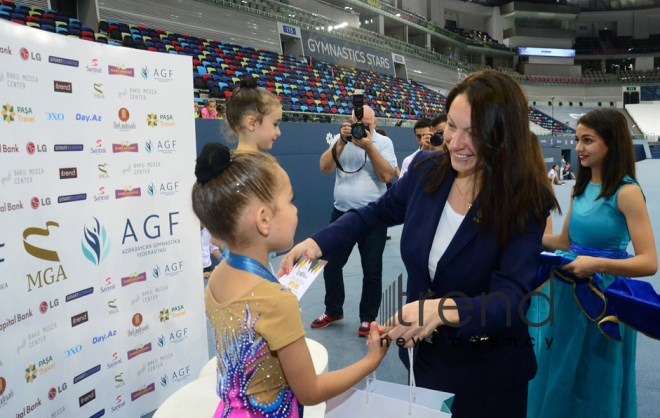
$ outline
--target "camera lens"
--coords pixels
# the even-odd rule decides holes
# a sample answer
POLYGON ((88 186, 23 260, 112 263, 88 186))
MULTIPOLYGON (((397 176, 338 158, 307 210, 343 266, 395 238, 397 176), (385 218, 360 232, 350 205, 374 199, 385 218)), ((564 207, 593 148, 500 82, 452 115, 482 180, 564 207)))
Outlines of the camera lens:
POLYGON ((366 135, 364 127, 360 125, 354 125, 351 130, 352 137, 359 139, 366 137, 366 135))
POLYGON ((440 146, 444 141, 444 131, 440 130, 439 130, 431 137, 430 142, 432 146, 440 146))

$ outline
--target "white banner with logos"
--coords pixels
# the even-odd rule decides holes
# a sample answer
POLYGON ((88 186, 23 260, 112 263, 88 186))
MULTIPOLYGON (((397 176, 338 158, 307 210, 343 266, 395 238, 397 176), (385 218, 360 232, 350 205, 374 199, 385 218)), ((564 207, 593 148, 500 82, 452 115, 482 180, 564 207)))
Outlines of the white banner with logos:
POLYGON ((194 181, 195 145, 191 57, 148 52, 78 40, 0 20, 0 274, 0 417, 138 417, 157 408, 172 393, 195 378, 209 357, 204 309, 199 224, 191 209, 190 191, 194 181))

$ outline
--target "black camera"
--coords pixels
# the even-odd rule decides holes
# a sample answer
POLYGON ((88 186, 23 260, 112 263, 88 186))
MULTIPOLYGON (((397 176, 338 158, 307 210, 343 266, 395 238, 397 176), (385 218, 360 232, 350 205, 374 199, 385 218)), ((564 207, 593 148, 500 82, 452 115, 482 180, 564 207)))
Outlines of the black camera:
POLYGON ((440 146, 444 141, 444 132, 443 130, 439 130, 434 133, 430 139, 430 144, 433 146, 440 146))
POLYGON ((352 138, 361 139, 367 136, 368 127, 362 120, 364 113, 364 90, 360 89, 356 89, 352 97, 354 114, 356 119, 355 123, 351 124, 351 137, 347 138, 348 141, 352 141, 352 138))

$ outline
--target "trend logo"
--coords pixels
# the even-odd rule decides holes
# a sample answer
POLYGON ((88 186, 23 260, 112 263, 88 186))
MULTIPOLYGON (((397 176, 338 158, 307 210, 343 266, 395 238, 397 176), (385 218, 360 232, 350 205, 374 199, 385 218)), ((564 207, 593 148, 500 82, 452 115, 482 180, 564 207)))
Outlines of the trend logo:
POLYGON ((8 103, 7 104, 2 106, 2 109, 1 113, 3 116, 3 120, 7 122, 9 124, 14 121, 14 120, 16 113, 13 109, 15 108, 8 103))
POLYGON ((152 113, 147 116, 147 120, 148 126, 152 127, 156 127, 158 124, 158 120, 157 115, 156 115, 152 113))
POLYGON ((85 226, 84 231, 84 240, 81 240, 81 244, 83 253, 87 259, 96 265, 100 265, 106 258, 109 253, 112 244, 107 236, 106 228, 100 224, 98 220, 95 217, 91 228, 85 226))

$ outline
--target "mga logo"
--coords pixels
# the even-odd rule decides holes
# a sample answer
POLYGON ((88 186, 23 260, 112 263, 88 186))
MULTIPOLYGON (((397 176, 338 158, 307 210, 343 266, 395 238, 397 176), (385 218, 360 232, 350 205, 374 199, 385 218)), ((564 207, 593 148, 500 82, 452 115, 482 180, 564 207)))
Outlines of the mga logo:
POLYGON ((122 373, 121 373, 115 376, 115 383, 116 381, 115 388, 117 389, 125 385, 125 383, 122 376, 124 374, 122 373))
MULTIPOLYGON (((37 235, 42 237, 46 237, 50 236, 49 227, 59 227, 58 223, 47 220, 45 229, 33 227, 25 229, 23 233, 23 242, 26 252, 36 258, 41 260, 59 263, 60 261, 57 251, 41 248, 29 243, 28 238, 33 235, 37 235)), ((62 265, 56 266, 57 274, 55 274, 53 268, 49 267, 44 270, 38 270, 35 278, 30 274, 27 275, 28 283, 28 292, 32 291, 32 285, 42 289, 44 283, 50 285, 68 279, 62 265)))
POLYGON ((107 163, 102 163, 104 164, 98 164, 98 169, 100 173, 99 176, 100 179, 110 178, 109 177, 107 170, 107 163))
POLYGON ((99 99, 105 99, 104 94, 101 88, 104 85, 100 83, 94 83, 93 87, 95 91, 94 96, 94 98, 99 99))
POLYGON ((115 190, 115 195, 116 199, 119 199, 127 197, 140 197, 141 195, 141 188, 132 188, 131 186, 127 186, 122 190, 115 190))
POLYGON ((85 311, 85 312, 75 315, 71 317, 71 327, 75 327, 83 323, 88 322, 88 311, 85 311))
POLYGON ((108 301, 109 312, 109 316, 110 315, 117 313, 119 311, 116 303, 117 299, 113 299, 113 300, 108 301))
POLYGON ((77 178, 77 170, 76 166, 71 168, 60 168, 59 171, 60 179, 64 179, 77 178))
POLYGON ((106 149, 102 144, 102 140, 100 139, 96 141, 96 146, 92 147, 91 149, 91 153, 94 154, 104 154, 106 153, 106 149))
POLYGON ((127 68, 123 65, 119 65, 115 66, 109 65, 108 67, 108 71, 109 75, 121 75, 130 77, 134 77, 134 69, 132 68, 127 68))
POLYGON ((159 121, 158 120, 157 116, 153 113, 149 114, 148 113, 147 120, 148 126, 152 127, 156 127, 157 126, 159 121))
POLYGON ((54 80, 54 90, 55 92, 68 93, 72 93, 72 83, 70 82, 66 82, 54 80))
POLYGON ((93 218, 93 221, 89 227, 85 224, 83 241, 81 241, 83 254, 89 261, 98 266, 104 261, 110 252, 111 242, 107 235, 105 227, 99 222, 97 218, 93 218))
POLYGON ((41 55, 38 53, 35 54, 34 52, 30 54, 28 50, 24 47, 20 49, 20 54, 21 58, 25 61, 27 61, 31 58, 32 60, 41 61, 41 55))
POLYGON ((87 66, 86 65, 86 70, 88 73, 97 74, 102 74, 102 68, 98 66, 98 60, 96 59, 92 59, 92 64, 87 66))

